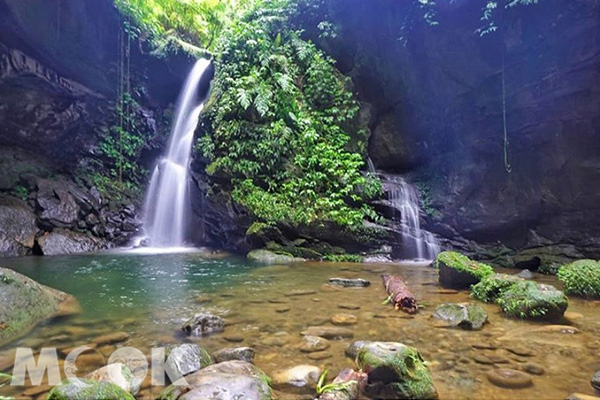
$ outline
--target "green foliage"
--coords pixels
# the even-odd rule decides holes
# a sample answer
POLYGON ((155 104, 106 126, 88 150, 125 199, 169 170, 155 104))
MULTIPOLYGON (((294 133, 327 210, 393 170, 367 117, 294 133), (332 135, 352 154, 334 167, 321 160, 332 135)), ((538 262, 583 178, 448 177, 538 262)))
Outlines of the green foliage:
POLYGON ((206 118, 211 126, 210 133, 199 140, 196 147, 209 163, 207 174, 229 177, 233 186, 232 198, 249 209, 258 218, 269 223, 310 224, 318 220, 332 221, 341 225, 359 225, 370 212, 363 202, 381 192, 381 186, 375 177, 362 174, 365 132, 357 127, 358 105, 348 88, 348 81, 333 67, 333 62, 312 44, 301 39, 299 33, 290 28, 286 16, 292 12, 285 1, 269 3, 248 12, 224 31, 217 45, 217 71, 211 99, 207 105, 206 118))
POLYGON ((439 268, 439 264, 442 263, 447 266, 460 272, 468 273, 480 279, 482 279, 487 276, 493 274, 493 269, 489 265, 475 261, 464 255, 453 251, 444 251, 438 255, 434 263, 434 268, 439 268))
POLYGON ((554 320, 562 316, 568 305, 568 301, 564 294, 553 287, 549 285, 543 285, 528 281, 517 282, 501 293, 497 300, 497 302, 505 313, 511 316, 526 319, 531 319, 554 320))
MULTIPOLYGON (((491 0, 486 0, 486 3, 482 11, 482 16, 480 19, 484 25, 478 28, 476 31, 480 36, 484 36, 490 33, 497 31, 498 27, 495 22, 495 14, 498 8, 502 7, 499 3, 499 1, 491 0)), ((539 0, 505 0, 504 4, 504 8, 506 9, 514 7, 518 5, 526 5, 537 4, 539 0)))
POLYGON ((16 196, 25 201, 28 199, 29 194, 29 190, 25 187, 21 185, 18 185, 14 187, 13 190, 16 196))
POLYGON ((516 283, 522 281, 522 279, 514 275, 500 274, 494 274, 484 278, 478 283, 471 287, 471 296, 474 298, 484 302, 495 302, 500 295, 506 290, 516 283))
POLYGON ((360 263, 363 261, 363 257, 359 255, 353 254, 328 254, 324 256, 324 260, 326 261, 335 262, 345 262, 360 263))
POLYGON ((561 267, 558 272, 558 278, 564 285, 566 293, 588 298, 600 298, 600 261, 587 260, 579 260, 561 267))

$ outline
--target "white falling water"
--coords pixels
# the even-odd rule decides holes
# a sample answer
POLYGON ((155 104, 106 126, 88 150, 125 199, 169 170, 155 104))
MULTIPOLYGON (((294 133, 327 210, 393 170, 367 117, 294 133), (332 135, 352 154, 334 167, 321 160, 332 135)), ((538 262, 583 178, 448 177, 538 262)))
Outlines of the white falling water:
POLYGON ((198 104, 197 94, 202 76, 210 65, 210 60, 200 59, 196 63, 186 80, 184 87, 179 97, 175 113, 175 117, 167 150, 165 154, 158 162, 153 172, 145 204, 145 214, 144 229, 146 236, 146 244, 152 247, 180 247, 184 246, 186 230, 186 220, 190 203, 188 189, 188 179, 192 145, 195 131, 204 104, 198 104))
POLYGON ((419 196, 415 187, 409 184, 403 178, 398 178, 390 192, 390 200, 393 207, 399 211, 400 215, 400 226, 402 234, 404 254, 405 258, 411 258, 419 260, 433 260, 441 250, 438 242, 434 235, 427 231, 421 229, 420 222, 419 196))

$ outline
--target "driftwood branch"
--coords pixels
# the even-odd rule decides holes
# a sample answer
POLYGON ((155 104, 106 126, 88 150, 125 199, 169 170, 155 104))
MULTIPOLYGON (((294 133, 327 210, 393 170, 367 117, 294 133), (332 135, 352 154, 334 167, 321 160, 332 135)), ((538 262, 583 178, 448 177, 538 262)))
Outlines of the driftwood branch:
POLYGON ((418 309, 417 303, 415 298, 402 278, 398 275, 389 275, 382 275, 382 279, 390 300, 393 304, 395 309, 401 309, 410 314, 416 313, 418 309))

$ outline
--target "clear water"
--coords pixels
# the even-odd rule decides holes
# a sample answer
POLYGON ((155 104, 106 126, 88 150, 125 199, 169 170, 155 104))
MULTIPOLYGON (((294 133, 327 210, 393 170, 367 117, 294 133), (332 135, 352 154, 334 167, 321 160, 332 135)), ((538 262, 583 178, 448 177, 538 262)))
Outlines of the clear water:
MULTIPOLYGON (((354 366, 354 361, 344 355, 345 348, 354 340, 399 341, 418 348, 428 363, 441 399, 485 399, 489 400, 540 399, 564 399, 571 392, 594 393, 589 383, 592 374, 600 368, 600 302, 571 298, 567 317, 557 323, 577 327, 578 334, 566 334, 554 331, 545 324, 507 318, 496 305, 479 303, 488 312, 490 323, 480 331, 465 331, 442 327, 431 316, 435 307, 443 303, 470 301, 468 292, 445 290, 438 286, 437 270, 414 264, 307 263, 266 266, 218 253, 200 251, 194 253, 150 255, 124 254, 6 259, 3 264, 46 284, 77 296, 84 310, 80 315, 46 321, 23 337, 0 350, 0 368, 17 346, 66 348, 91 343, 98 335, 123 331, 129 335, 127 341, 98 349, 104 355, 121 346, 134 346, 149 355, 152 347, 187 342, 197 342, 212 352, 224 347, 251 346, 256 350, 255 363, 269 374, 300 364, 310 364, 329 369, 333 377, 341 368, 354 366), (354 332, 354 339, 333 340, 318 361, 297 349, 302 342, 301 332, 309 326, 333 326, 330 319, 341 312, 357 316, 357 323, 348 327, 354 332), (422 307, 418 314, 410 316, 381 303, 386 296, 380 277, 384 273, 395 273, 403 276, 422 307), (485 375, 494 368, 523 369, 527 363, 534 363, 545 369, 542 375, 531 375, 534 385, 525 389, 503 389, 490 383, 485 375), (226 319, 226 327, 223 333, 197 339, 184 337, 179 328, 186 319, 201 311, 212 312, 226 319), (331 277, 362 278, 370 280, 372 286, 362 289, 345 289, 326 285, 331 277), (495 357, 498 362, 493 365, 477 362, 480 356, 495 357), (509 351, 516 348, 527 349, 532 355, 519 356, 509 351), (494 349, 481 349, 482 344, 493 345, 494 349)), ((154 399, 162 389, 145 383, 138 399, 154 399)), ((102 366, 103 359, 90 358, 80 367, 82 373, 102 366)), ((0 394, 22 395, 32 388, 0 388, 0 394)), ((560 286, 555 278, 534 274, 537 281, 560 286)), ((289 393, 278 393, 280 399, 295 398, 289 393)), ((29 397, 44 398, 44 392, 29 397)))

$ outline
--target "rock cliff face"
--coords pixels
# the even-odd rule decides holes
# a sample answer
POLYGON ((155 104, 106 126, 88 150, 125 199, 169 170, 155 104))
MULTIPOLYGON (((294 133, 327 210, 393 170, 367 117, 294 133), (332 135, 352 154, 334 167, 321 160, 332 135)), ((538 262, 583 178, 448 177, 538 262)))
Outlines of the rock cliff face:
POLYGON ((424 201, 438 212, 427 218, 429 229, 453 241, 449 245, 471 247, 469 240, 493 246, 500 241, 513 250, 539 246, 574 245, 579 252, 591 257, 600 256, 600 164, 600 24, 598 2, 579 0, 549 0, 532 6, 507 9, 494 17, 499 30, 481 38, 476 32, 481 14, 479 2, 458 1, 438 3, 438 26, 432 27, 417 23, 406 35, 402 30, 404 8, 402 2, 349 0, 342 8, 334 8, 332 14, 340 29, 337 39, 318 40, 336 58, 341 69, 352 77, 361 97, 374 105, 375 115, 369 149, 370 155, 377 168, 388 172, 409 173, 424 189, 424 201), (504 160, 504 114, 506 118, 508 173, 504 160))
MULTIPOLYGON (((0 177, 0 195, 5 197, 0 208, 0 255, 19 255, 32 253, 55 254, 104 248, 110 243, 125 244, 138 228, 136 217, 140 202, 139 195, 100 193, 91 181, 82 177, 79 172, 94 163, 103 162, 99 146, 111 125, 115 123, 122 21, 111 0, 86 1, 68 0, 23 2, 16 0, 0 0, 0 127, 0 165, 4 171, 0 177)), ((150 143, 137 154, 139 164, 147 168, 154 162, 164 139, 159 121, 163 112, 175 99, 191 60, 181 57, 159 60, 152 56, 136 41, 132 40, 128 59, 132 87, 139 89, 137 101, 140 105, 134 117, 137 128, 150 138, 150 143)))

